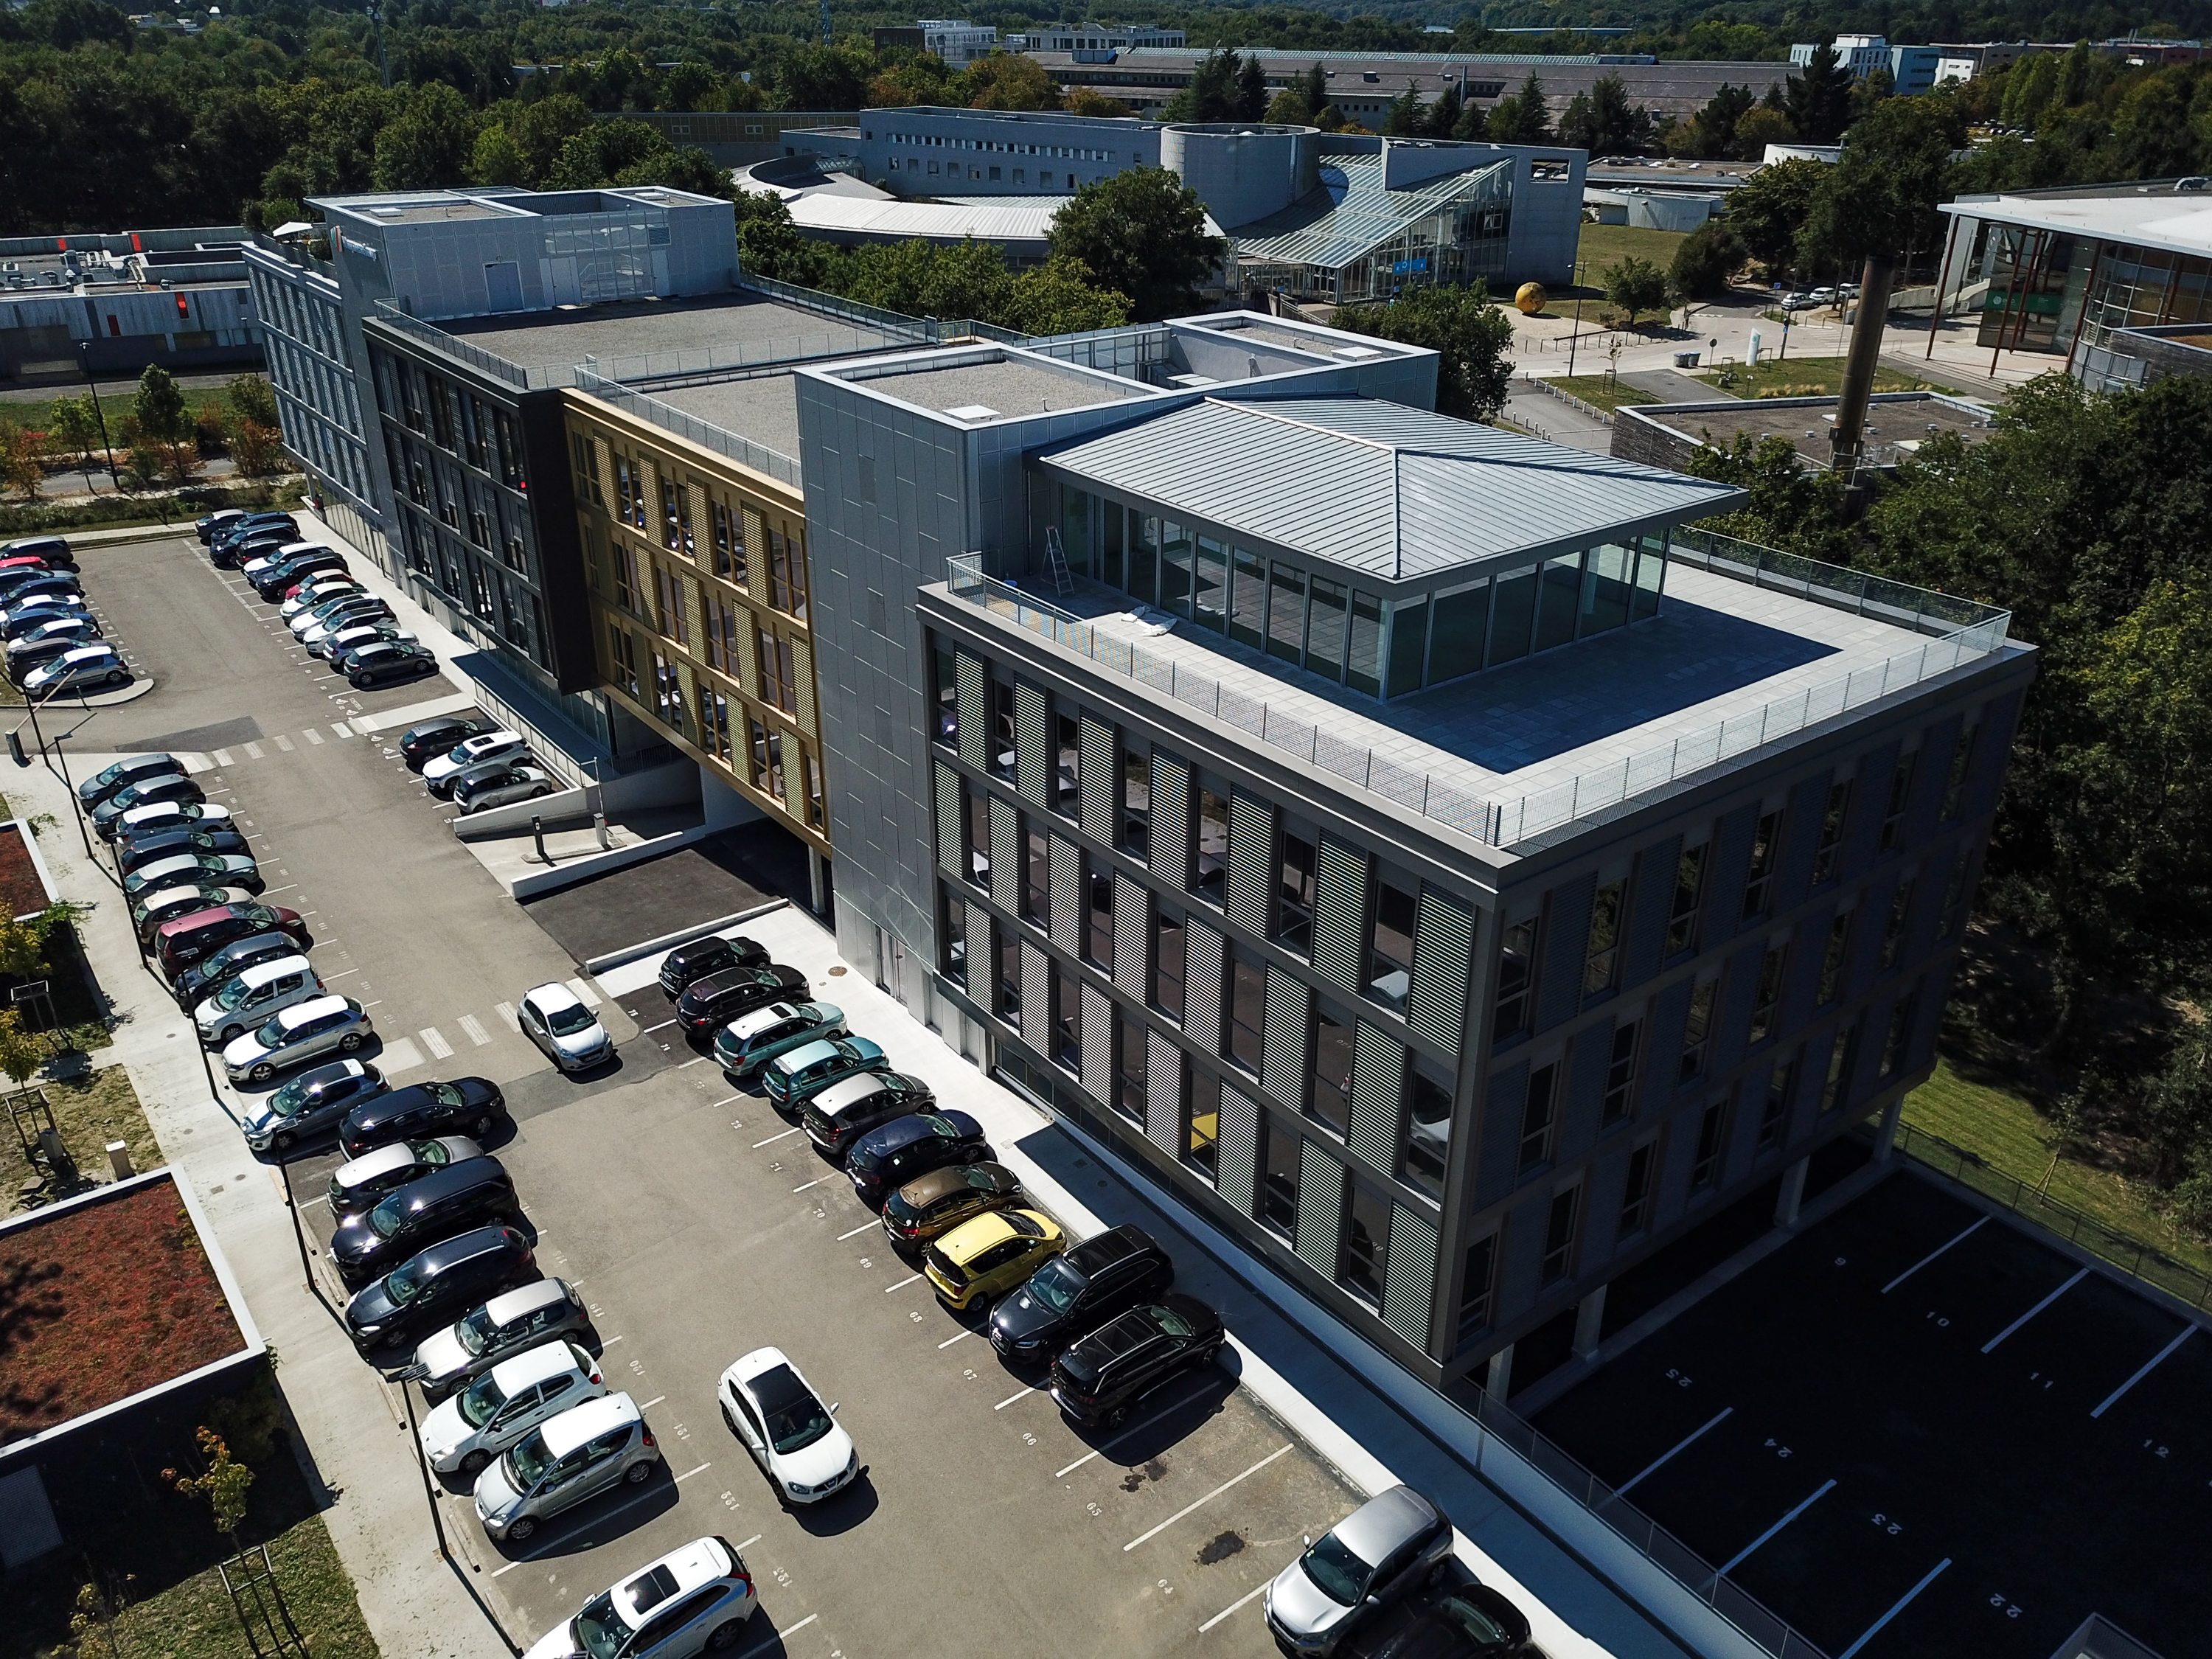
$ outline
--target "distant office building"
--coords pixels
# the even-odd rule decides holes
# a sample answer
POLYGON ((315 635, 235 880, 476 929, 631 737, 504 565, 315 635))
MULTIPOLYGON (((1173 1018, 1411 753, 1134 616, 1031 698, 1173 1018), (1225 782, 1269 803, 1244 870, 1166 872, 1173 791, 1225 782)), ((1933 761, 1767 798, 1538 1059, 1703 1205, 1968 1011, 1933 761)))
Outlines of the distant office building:
MULTIPOLYGON (((1880 70, 1890 69, 1890 49, 1884 37, 1878 34, 1852 33, 1838 35, 1830 45, 1837 59, 1855 78, 1863 79, 1880 70)), ((1800 43, 1792 46, 1789 62, 1796 68, 1808 66, 1819 49, 1818 43, 1800 43)))
POLYGON ((872 33, 877 49, 900 47, 930 52, 956 70, 1000 48, 997 27, 975 25, 964 20, 921 20, 911 27, 877 27, 872 33))
MULTIPOLYGON (((1948 75, 1943 68, 1948 49, 1932 46, 1891 46, 1881 34, 1837 35, 1831 48, 1841 64, 1860 81, 1879 71, 1889 73, 1896 95, 1917 95, 1932 90, 1940 80, 1971 78, 1972 68, 1960 70, 1955 62, 1948 75)), ((1819 46, 1802 43, 1791 46, 1790 64, 1801 69, 1809 64, 1819 46)))
POLYGON ((134 378, 149 364, 175 370, 255 366, 261 359, 261 332, 246 283, 240 250, 249 234, 241 227, 204 227, 0 239, 0 381, 81 379, 88 371, 104 378, 134 378))
POLYGON ((1031 27, 1023 33, 1007 37, 1008 48, 1028 52, 1066 52, 1082 63, 1112 62, 1114 54, 1134 48, 1182 48, 1187 43, 1187 33, 1182 29, 1137 25, 1093 22, 1080 24, 1054 24, 1031 27))

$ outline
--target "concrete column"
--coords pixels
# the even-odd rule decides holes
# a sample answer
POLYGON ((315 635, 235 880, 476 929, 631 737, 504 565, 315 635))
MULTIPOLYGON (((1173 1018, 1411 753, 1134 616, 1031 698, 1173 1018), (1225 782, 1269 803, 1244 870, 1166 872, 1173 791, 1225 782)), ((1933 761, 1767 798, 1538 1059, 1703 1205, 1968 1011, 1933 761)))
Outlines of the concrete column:
POLYGON ((1514 1346, 1510 1344, 1491 1355, 1484 1388, 1486 1394, 1496 1402, 1504 1403, 1510 1392, 1514 1346))
POLYGON ((1785 1228, 1794 1226, 1798 1218, 1809 1161, 1809 1155, 1796 1161, 1784 1170, 1773 1218, 1776 1226, 1785 1228))
POLYGON ((1900 1122, 1904 1097, 1900 1091, 1884 1109, 1875 1144, 1873 1161, 1876 1163, 1887 1163, 1892 1156, 1895 1137, 1900 1122))
POLYGON ((1587 1359, 1595 1353, 1600 1343, 1607 1287, 1601 1284, 1578 1303, 1576 1326, 1571 1350, 1577 1359, 1587 1359))
POLYGON ((810 893, 810 908, 819 916, 826 908, 826 872, 824 862, 817 849, 809 846, 806 851, 810 893))

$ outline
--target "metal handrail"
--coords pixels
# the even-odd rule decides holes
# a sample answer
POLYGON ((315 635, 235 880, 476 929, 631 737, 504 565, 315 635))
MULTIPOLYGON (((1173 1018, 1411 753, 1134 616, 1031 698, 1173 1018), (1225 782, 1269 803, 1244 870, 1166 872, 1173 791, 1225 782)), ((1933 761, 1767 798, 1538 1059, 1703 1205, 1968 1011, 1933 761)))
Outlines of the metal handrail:
POLYGON ((603 377, 587 369, 578 369, 574 379, 577 388, 647 420, 683 438, 711 449, 757 471, 763 472, 795 489, 802 486, 799 461, 678 410, 648 395, 603 377))

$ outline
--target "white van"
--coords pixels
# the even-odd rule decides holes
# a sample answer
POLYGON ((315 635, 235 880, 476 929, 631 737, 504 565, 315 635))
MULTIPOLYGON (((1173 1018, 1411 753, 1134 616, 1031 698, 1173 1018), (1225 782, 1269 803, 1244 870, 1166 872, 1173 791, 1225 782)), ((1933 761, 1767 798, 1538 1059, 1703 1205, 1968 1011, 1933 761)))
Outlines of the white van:
POLYGON ((198 1006, 194 1017, 203 1042, 219 1047, 257 1028, 278 1011, 324 994, 322 981, 305 956, 292 955, 247 968, 231 979, 198 1006))

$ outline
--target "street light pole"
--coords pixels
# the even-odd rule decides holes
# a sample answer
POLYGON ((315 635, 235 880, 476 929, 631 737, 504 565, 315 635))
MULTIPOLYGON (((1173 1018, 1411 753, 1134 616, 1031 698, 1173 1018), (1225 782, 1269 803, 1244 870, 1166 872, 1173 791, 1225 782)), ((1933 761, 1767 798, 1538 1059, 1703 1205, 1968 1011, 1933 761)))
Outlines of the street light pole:
POLYGON ((1574 327, 1571 333, 1569 378, 1573 378, 1577 348, 1578 342, 1582 304, 1583 301, 1582 284, 1583 263, 1578 261, 1574 270, 1575 285, 1577 289, 1574 327))
POLYGON ((104 453, 113 485, 119 494, 122 489, 119 476, 115 465, 94 376, 89 362, 89 341, 76 343, 80 362, 94 404, 104 453))
POLYGON ((97 863, 86 827, 82 804, 68 770, 64 747, 67 737, 73 733, 59 733, 54 741, 54 753, 60 765, 62 778, 68 790, 74 817, 78 825, 85 854, 88 861, 97 863))

